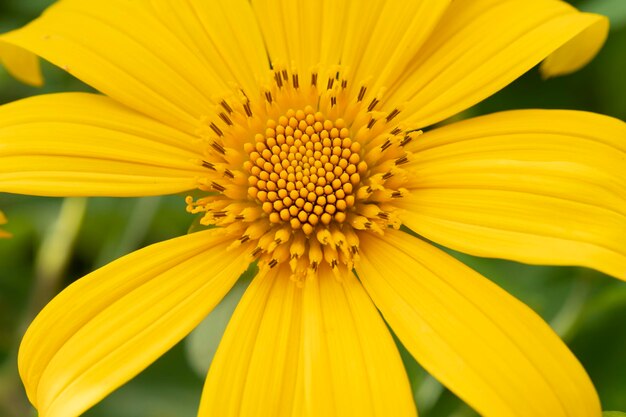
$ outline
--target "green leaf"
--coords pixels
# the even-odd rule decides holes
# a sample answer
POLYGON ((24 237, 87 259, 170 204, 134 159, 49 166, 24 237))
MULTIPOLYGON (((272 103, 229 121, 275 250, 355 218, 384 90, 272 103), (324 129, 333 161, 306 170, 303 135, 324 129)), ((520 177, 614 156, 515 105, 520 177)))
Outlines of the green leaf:
POLYGON ((572 335, 568 345, 587 371, 597 390, 602 404, 610 410, 626 410, 626 381, 624 377, 626 369, 626 357, 623 353, 626 342, 626 294, 626 287, 621 281, 605 279, 599 281, 594 296, 590 299, 582 313, 580 319, 572 329, 572 335))
POLYGON ((603 412, 603 417, 626 417, 626 413, 617 411, 607 411, 603 412))
POLYGON ((616 30, 620 29, 626 25, 626 7, 624 7, 624 0, 587 0, 579 5, 580 10, 604 15, 608 17, 610 21, 612 30, 616 30))
POLYGON ((244 272, 235 285, 218 305, 214 309, 186 339, 185 348, 189 362, 194 371, 201 377, 205 377, 226 327, 239 301, 252 279, 257 274, 257 269, 256 265, 252 265, 244 272))

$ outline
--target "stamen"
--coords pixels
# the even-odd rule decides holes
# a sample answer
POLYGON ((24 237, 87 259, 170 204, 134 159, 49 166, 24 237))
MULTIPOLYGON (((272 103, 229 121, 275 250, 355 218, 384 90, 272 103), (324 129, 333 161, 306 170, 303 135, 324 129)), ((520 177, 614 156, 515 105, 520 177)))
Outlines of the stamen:
POLYGON ((220 103, 223 108, 230 114, 234 113, 233 112, 233 110, 225 100, 222 100, 220 103))
POLYGON ((219 116, 227 125, 232 126, 233 124, 233 123, 229 117, 224 113, 220 112, 219 115, 219 116))
POLYGON ((362 101, 364 97, 367 90, 367 87, 363 86, 361 86, 357 99, 360 103, 362 101))
POLYGON ((221 129, 212 122, 209 126, 218 136, 223 136, 223 133, 221 129))
POLYGON ((386 117, 386 119, 387 123, 391 121, 394 118, 400 113, 400 110, 396 108, 386 117))
POLYGON ((380 101, 376 98, 374 98, 370 103, 367 109, 368 111, 372 111, 379 102, 380 101))

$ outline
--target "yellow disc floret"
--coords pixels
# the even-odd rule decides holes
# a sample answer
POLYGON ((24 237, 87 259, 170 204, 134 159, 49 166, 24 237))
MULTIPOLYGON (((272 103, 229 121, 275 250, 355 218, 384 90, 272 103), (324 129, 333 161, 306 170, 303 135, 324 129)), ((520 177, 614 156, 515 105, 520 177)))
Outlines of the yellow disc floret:
POLYGON ((310 105, 303 110, 289 110, 277 120, 270 119, 266 123, 266 132, 255 135, 255 143, 247 143, 244 148, 250 159, 243 164, 249 175, 248 196, 259 202, 271 223, 288 223, 294 230, 301 229, 309 236, 318 224, 329 225, 332 221, 343 223, 347 217, 347 213, 355 204, 354 192, 360 183, 361 175, 367 171, 367 165, 360 157, 361 144, 350 139, 350 131, 342 118, 332 121, 324 118, 321 112, 315 112, 310 105))

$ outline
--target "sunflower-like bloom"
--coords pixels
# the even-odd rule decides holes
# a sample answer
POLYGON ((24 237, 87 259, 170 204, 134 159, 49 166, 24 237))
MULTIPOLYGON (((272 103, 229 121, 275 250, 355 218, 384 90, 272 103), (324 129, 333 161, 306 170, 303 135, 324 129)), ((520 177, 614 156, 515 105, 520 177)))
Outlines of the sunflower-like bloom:
POLYGON ((144 196, 188 192, 185 205, 208 229, 142 248, 78 280, 49 303, 28 329, 19 352, 19 368, 30 400, 43 417, 75 417, 134 376, 184 337, 212 310, 252 262, 259 271, 236 308, 208 374, 199 410, 199 416, 416 416, 416 411, 405 370, 387 324, 421 365, 483 416, 600 416, 600 402, 585 371, 548 325, 526 306, 428 241, 474 255, 509 259, 534 264, 579 265, 626 280, 626 125, 618 120, 588 112, 528 110, 504 112, 427 129, 496 92, 541 61, 544 76, 569 73, 589 62, 603 43, 609 26, 603 16, 581 13, 559 0, 430 0, 301 2, 273 0, 184 1, 68 0, 59 2, 26 27, 0 37, 0 41, 23 48, 58 65, 104 94, 63 93, 30 98, 0 107, 0 191, 47 196, 144 196))

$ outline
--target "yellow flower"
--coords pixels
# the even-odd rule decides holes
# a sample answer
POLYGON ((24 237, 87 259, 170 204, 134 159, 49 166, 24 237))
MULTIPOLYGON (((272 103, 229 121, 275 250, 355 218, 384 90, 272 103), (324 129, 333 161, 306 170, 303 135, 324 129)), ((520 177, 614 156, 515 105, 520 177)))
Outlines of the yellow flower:
POLYGON ((75 417, 134 376, 190 332, 216 305, 252 261, 261 269, 234 312, 209 372, 200 405, 200 416, 413 416, 416 412, 405 371, 385 321, 415 358, 434 376, 484 416, 600 416, 600 403, 586 372, 544 321, 516 299, 425 240, 472 254, 539 264, 584 265, 626 280, 626 124, 610 117, 575 111, 520 110, 495 114, 431 129, 426 129, 494 93, 540 62, 546 77, 571 72, 588 62, 604 42, 608 24, 604 17, 582 13, 557 0, 462 0, 297 2, 273 0, 187 1, 65 0, 24 28, 2 36, 0 40, 30 51, 69 71, 106 95, 67 93, 29 98, 0 108, 0 191, 49 196, 142 196, 197 191, 186 200, 187 210, 215 227, 143 248, 84 277, 58 295, 33 322, 20 346, 19 367, 29 398, 43 417, 75 417))
MULTIPOLYGON (((7 221, 6 217, 2 211, 0 211, 0 225, 3 225, 7 223, 7 221)), ((6 238, 11 237, 11 234, 1 229, 0 230, 0 238, 6 238)))

